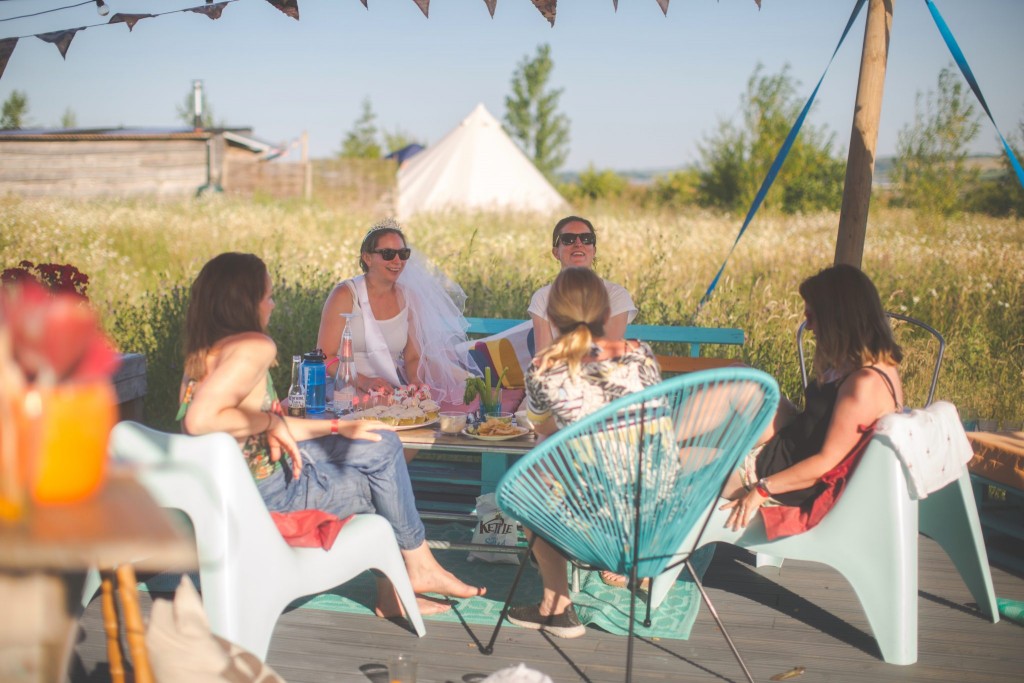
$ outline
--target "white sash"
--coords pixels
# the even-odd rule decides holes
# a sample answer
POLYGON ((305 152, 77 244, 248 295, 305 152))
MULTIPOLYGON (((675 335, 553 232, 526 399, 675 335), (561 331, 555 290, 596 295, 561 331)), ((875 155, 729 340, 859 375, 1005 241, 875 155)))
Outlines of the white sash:
POLYGON ((397 370, 388 346, 374 316, 370 305, 364 276, 360 275, 352 279, 362 316, 365 348, 368 362, 378 377, 386 380, 393 386, 401 386, 397 370))

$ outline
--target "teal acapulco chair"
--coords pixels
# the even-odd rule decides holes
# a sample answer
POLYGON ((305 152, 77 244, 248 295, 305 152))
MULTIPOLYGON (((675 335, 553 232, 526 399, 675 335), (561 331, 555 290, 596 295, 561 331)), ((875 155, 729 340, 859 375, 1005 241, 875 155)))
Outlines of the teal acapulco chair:
MULTIPOLYGON (((727 479, 773 417, 780 396, 777 384, 768 374, 748 368, 726 368, 682 375, 622 398, 551 436, 516 463, 499 483, 496 496, 499 507, 570 558, 585 565, 630 576, 630 586, 637 586, 642 578, 658 576, 673 563, 687 567, 749 681, 753 680, 689 562, 689 553, 676 553, 688 538, 695 543, 727 479)), ((630 681, 637 594, 632 592, 625 678, 630 681)), ((520 579, 517 575, 489 644, 481 650, 490 654, 520 579)))

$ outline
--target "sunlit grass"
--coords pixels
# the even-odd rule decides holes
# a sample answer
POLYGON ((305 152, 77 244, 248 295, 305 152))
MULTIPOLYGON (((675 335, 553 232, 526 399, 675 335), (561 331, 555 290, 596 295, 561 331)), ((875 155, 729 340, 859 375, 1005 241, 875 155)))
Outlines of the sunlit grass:
MULTIPOLYGON (((122 349, 148 353, 150 388, 146 414, 155 425, 168 426, 180 377, 180 322, 189 283, 204 261, 223 250, 253 251, 264 258, 276 276, 278 307, 271 325, 282 359, 314 345, 321 303, 332 283, 357 273, 357 248, 366 229, 381 216, 307 204, 250 203, 216 197, 177 203, 0 199, 0 266, 8 267, 23 259, 72 263, 91 276, 90 294, 122 349)), ((748 337, 741 358, 777 376, 789 395, 800 391, 793 334, 803 315, 797 283, 833 260, 837 215, 758 216, 734 252, 712 301, 697 313, 698 302, 736 237, 740 219, 694 210, 681 213, 595 207, 589 214, 599 231, 598 271, 628 288, 640 308, 638 323, 741 327, 748 337)), ((888 209, 871 214, 863 267, 877 283, 887 308, 928 321, 945 335, 948 344, 937 396, 955 402, 962 413, 1011 421, 1021 420, 1024 391, 1024 222, 971 216, 943 219, 888 209)), ((428 255, 468 292, 468 315, 524 318, 531 291, 554 278, 558 265, 550 253, 550 229, 556 217, 476 214, 420 217, 405 224, 411 244, 428 255)), ((911 398, 922 396, 927 373, 916 358, 907 366, 911 398)), ((737 353, 728 349, 710 349, 711 354, 737 353)), ((287 382, 282 366, 278 383, 287 382)))

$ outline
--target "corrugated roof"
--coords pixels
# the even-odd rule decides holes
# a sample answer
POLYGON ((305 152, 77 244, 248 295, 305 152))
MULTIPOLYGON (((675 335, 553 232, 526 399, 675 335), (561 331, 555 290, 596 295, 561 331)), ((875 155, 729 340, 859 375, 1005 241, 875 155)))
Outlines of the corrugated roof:
POLYGON ((183 128, 133 127, 110 128, 48 129, 43 128, 31 129, 0 130, 0 139, 15 141, 35 142, 42 141, 97 141, 114 139, 121 140, 204 140, 221 133, 227 142, 247 149, 269 160, 278 157, 283 151, 283 146, 274 144, 253 136, 251 128, 215 128, 198 130, 183 128))

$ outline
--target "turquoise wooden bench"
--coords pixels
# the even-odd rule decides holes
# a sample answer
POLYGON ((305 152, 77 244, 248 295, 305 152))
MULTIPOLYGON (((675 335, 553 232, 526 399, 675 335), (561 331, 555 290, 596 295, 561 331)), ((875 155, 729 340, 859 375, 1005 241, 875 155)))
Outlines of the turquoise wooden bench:
MULTIPOLYGON (((628 325, 625 338, 648 342, 687 345, 686 355, 657 355, 663 374, 670 375, 732 365, 736 360, 700 355, 709 346, 742 346, 746 338, 743 329, 647 325, 628 325)), ((474 472, 471 478, 455 474, 452 467, 421 459, 414 460, 411 466, 411 474, 417 483, 445 490, 457 486, 478 486, 481 493, 493 492, 498 482, 512 464, 522 454, 497 452, 481 448, 480 452, 479 480, 474 472)), ((469 318, 468 334, 473 337, 499 334, 526 321, 521 319, 469 318)), ((446 509, 445 503, 429 502, 424 498, 419 503, 421 509, 446 509)), ((444 450, 444 446, 410 445, 425 450, 444 450)))
MULTIPOLYGON (((736 328, 716 328, 681 326, 645 325, 627 325, 626 338, 650 342, 664 342, 676 344, 685 344, 689 347, 687 356, 667 355, 658 355, 658 359, 664 373, 673 374, 730 365, 735 360, 701 356, 702 346, 710 345, 742 346, 745 341, 744 330, 736 328)), ((468 318, 468 334, 482 336, 498 334, 524 322, 520 319, 468 318)))

